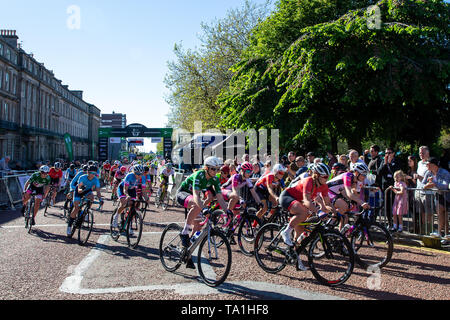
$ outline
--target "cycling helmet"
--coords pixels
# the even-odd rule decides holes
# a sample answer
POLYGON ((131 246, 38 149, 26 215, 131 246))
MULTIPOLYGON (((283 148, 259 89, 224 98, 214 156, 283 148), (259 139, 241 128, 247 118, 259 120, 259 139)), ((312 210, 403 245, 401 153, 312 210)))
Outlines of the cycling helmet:
POLYGON ((61 169, 62 166, 60 162, 55 162, 54 167, 57 169, 61 169))
POLYGON ((89 166, 87 165, 83 165, 82 168, 83 171, 87 171, 89 166))
POLYGON ((98 171, 98 167, 94 165, 90 165, 88 168, 88 171, 91 172, 96 172, 98 171))
POLYGON ((222 165, 222 162, 219 158, 215 157, 212 156, 205 159, 204 164, 205 166, 218 168, 219 167, 222 165))
POLYGON ((245 171, 245 170, 249 170, 253 171, 253 165, 249 162, 245 162, 241 165, 241 169, 245 171))
POLYGON ((287 170, 287 168, 281 164, 278 164, 274 165, 274 166, 272 170, 273 174, 274 172, 275 174, 280 172, 281 173, 285 173, 287 170))
POLYGON ((128 169, 124 166, 122 166, 121 168, 120 166, 120 171, 123 172, 124 172, 128 169))
POLYGON ((315 172, 320 175, 323 176, 327 175, 328 177, 330 174, 330 170, 328 166, 326 164, 322 163, 317 163, 312 167, 312 171, 315 172))
POLYGON ((346 171, 347 169, 347 168, 344 164, 340 163, 335 163, 332 168, 333 170, 338 171, 346 171))
POLYGON ((75 170, 75 164, 72 164, 68 167, 73 170, 74 168, 75 170))
POLYGON ((229 166, 225 165, 221 167, 220 170, 221 171, 225 174, 229 174, 230 173, 230 169, 229 166))
POLYGON ((133 172, 136 173, 142 174, 144 171, 144 169, 142 165, 138 164, 137 164, 133 166, 133 172))
POLYGON ((115 161, 114 162, 115 165, 120 165, 120 161, 117 160, 115 161))
POLYGON ((43 173, 49 173, 50 169, 48 166, 44 165, 40 167, 39 171, 43 173))
POLYGON ((360 174, 367 175, 369 172, 369 170, 366 164, 361 162, 357 162, 352 167, 352 171, 356 171, 360 173, 360 174))
POLYGON ((105 160, 104 164, 105 162, 105 164, 109 164, 109 160, 105 160))
POLYGON ((167 169, 171 170, 173 166, 172 163, 169 163, 166 165, 167 169))

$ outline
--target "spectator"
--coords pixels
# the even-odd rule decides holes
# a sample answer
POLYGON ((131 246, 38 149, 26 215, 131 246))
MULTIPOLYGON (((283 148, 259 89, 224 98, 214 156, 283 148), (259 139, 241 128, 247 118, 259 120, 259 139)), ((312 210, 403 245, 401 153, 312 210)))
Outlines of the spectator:
MULTIPOLYGON (((426 191, 416 190, 415 195, 415 208, 419 209, 413 214, 420 216, 421 225, 420 228, 420 234, 428 234, 432 229, 432 199, 433 193, 430 191, 426 191)), ((420 160, 417 165, 417 173, 412 175, 416 182, 416 189, 424 189, 424 185, 427 183, 423 179, 427 171, 428 171, 427 162, 430 157, 429 148, 426 146, 421 146, 419 149, 419 154, 420 160)))
POLYGON ((305 158, 302 156, 298 156, 296 159, 296 163, 299 168, 296 172, 296 174, 295 176, 297 177, 308 170, 307 169, 305 158))
POLYGON ((449 237, 448 228, 448 223, 447 210, 450 206, 450 193, 448 192, 450 183, 450 173, 446 170, 439 167, 439 163, 438 158, 430 157, 427 162, 428 171, 426 172, 422 182, 426 182, 423 188, 426 189, 434 189, 443 190, 446 192, 439 193, 439 191, 436 195, 434 206, 435 205, 438 217, 438 228, 437 232, 432 233, 431 235, 436 236, 449 237))
POLYGON ((259 161, 254 161, 253 164, 253 173, 250 179, 251 179, 252 182, 255 182, 261 177, 262 173, 261 166, 259 161))
POLYGON ((295 179, 296 173, 299 168, 296 162, 295 152, 291 151, 290 151, 288 155, 288 162, 289 162, 286 167, 288 169, 284 178, 286 185, 289 185, 290 182, 295 179))
POLYGON ((349 161, 349 169, 352 170, 354 165, 357 163, 364 163, 364 161, 359 158, 359 152, 353 149, 349 151, 349 157, 348 155, 349 161))
POLYGON ((393 206, 393 210, 392 214, 394 218, 393 221, 393 227, 391 231, 396 232, 396 231, 401 232, 403 231, 403 221, 402 216, 408 214, 408 201, 407 186, 405 180, 404 174, 402 170, 399 170, 394 173, 394 179, 395 181, 394 186, 389 186, 389 187, 395 195, 395 198, 393 206))
POLYGON ((9 161, 10 163, 11 157, 8 155, 7 155, 1 159, 0 160, 0 170, 5 171, 9 171, 11 170, 9 166, 9 161))
POLYGON ((337 158, 334 155, 331 151, 330 151, 327 152, 327 157, 329 161, 328 160, 327 166, 328 164, 329 168, 332 168, 334 164, 338 162, 337 158))
POLYGON ((315 155, 313 152, 308 152, 307 155, 307 166, 314 163, 315 155))
POLYGON ((407 173, 405 176, 408 188, 416 188, 416 180, 414 177, 415 174, 417 174, 417 170, 418 164, 417 159, 414 155, 410 155, 408 158, 408 168, 407 173))
POLYGON ((348 165, 348 159, 347 155, 340 155, 339 158, 338 162, 341 163, 347 167, 348 165))
POLYGON ((262 175, 265 175, 271 172, 272 170, 272 165, 271 160, 267 160, 264 165, 264 173, 263 171, 262 175))
POLYGON ((372 145, 370 148, 370 156, 371 160, 368 164, 369 171, 376 176, 375 181, 375 186, 380 187, 381 187, 381 178, 382 177, 377 174, 378 170, 381 166, 383 161, 380 155, 379 156, 380 148, 378 145, 372 145))
MULTIPOLYGON (((378 170, 377 175, 380 175, 382 178, 382 191, 385 192, 389 187, 394 185, 394 173, 402 168, 396 160, 393 148, 387 147, 385 153, 385 157, 382 165, 378 170)), ((385 205, 386 213, 390 229, 393 229, 392 217, 392 213, 393 193, 388 191, 386 194, 385 205)))

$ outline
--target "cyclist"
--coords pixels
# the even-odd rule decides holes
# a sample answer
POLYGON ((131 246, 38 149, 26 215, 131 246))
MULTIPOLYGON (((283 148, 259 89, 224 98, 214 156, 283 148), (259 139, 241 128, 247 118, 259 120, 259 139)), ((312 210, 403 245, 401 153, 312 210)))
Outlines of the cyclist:
POLYGON ((145 179, 146 178, 142 179, 142 175, 144 174, 144 169, 141 164, 137 164, 132 167, 132 172, 128 173, 123 180, 119 185, 117 189, 117 194, 120 201, 120 205, 117 211, 117 213, 114 219, 114 227, 117 227, 118 217, 120 214, 122 218, 123 211, 129 206, 129 200, 136 200, 137 196, 137 189, 141 183, 145 183, 145 179))
MULTIPOLYGON (((180 187, 177 192, 177 200, 180 205, 189 210, 184 227, 180 234, 181 241, 184 247, 189 247, 190 243, 190 237, 202 228, 196 219, 199 214, 206 211, 208 209, 202 201, 200 197, 202 190, 212 189, 215 193, 214 195, 222 208, 226 208, 227 204, 224 200, 221 192, 219 180, 216 174, 223 162, 218 158, 214 157, 209 157, 205 159, 203 168, 197 171, 192 174, 182 182, 180 187)), ((186 267, 191 269, 195 268, 192 260, 189 260, 186 267)))
MULTIPOLYGON (((303 222, 310 216, 310 212, 315 213, 321 218, 326 217, 328 212, 333 209, 328 194, 328 187, 326 183, 330 174, 329 167, 323 163, 317 163, 312 166, 312 176, 302 179, 291 185, 280 194, 280 205, 293 216, 290 220, 288 226, 282 231, 281 235, 285 243, 290 246, 294 245, 291 239, 291 231, 295 230, 294 238, 298 240, 298 238, 304 231, 304 227, 299 225, 303 222), (319 194, 321 199, 317 198, 319 194), (319 203, 319 207, 315 206, 319 203)), ((298 265, 301 270, 306 270, 299 258, 298 265)))
POLYGON ((111 199, 113 199, 113 195, 117 194, 117 189, 120 184, 125 177, 126 177, 127 173, 126 174, 127 169, 125 166, 121 166, 119 170, 117 170, 114 176, 113 187, 111 195, 111 199))
POLYGON ((93 191, 97 191, 97 196, 102 204, 103 201, 100 190, 100 182, 97 176, 98 170, 96 166, 92 165, 87 168, 87 174, 81 175, 78 180, 74 192, 74 207, 72 211, 68 220, 67 232, 67 236, 71 237, 71 229, 74 221, 78 215, 80 203, 83 197, 89 197, 93 202, 94 198, 93 191))
POLYGON ((112 187, 115 178, 115 174, 120 167, 120 161, 116 160, 112 166, 111 167, 110 172, 109 183, 112 187))
POLYGON ((49 191, 48 187, 52 181, 48 175, 50 168, 45 165, 40 167, 39 171, 34 173, 27 181, 24 186, 24 192, 22 202, 23 200, 22 214, 24 214, 27 204, 31 197, 31 195, 35 190, 36 194, 35 199, 35 204, 32 221, 32 225, 35 225, 35 217, 39 209, 42 199, 46 197, 49 191))
POLYGON ((52 206, 54 205, 57 193, 61 184, 63 175, 62 166, 60 162, 55 162, 54 166, 50 168, 49 175, 50 179, 51 177, 51 186, 53 187, 53 191, 51 195, 51 200, 50 205, 52 206))
POLYGON ((66 169, 65 176, 66 186, 66 190, 70 189, 70 186, 71 182, 75 176, 76 176, 77 172, 75 165, 76 164, 71 164, 67 170, 66 169))
POLYGON ((143 193, 144 197, 149 204, 150 198, 150 197, 153 191, 152 189, 152 185, 150 171, 150 167, 147 165, 145 165, 144 168, 144 172, 143 177, 145 177, 145 185, 143 189, 143 193))
MULTIPOLYGON (((88 169, 88 165, 83 165, 81 169, 71 181, 70 186, 70 188, 68 193, 65 198, 70 200, 73 199, 73 195, 76 188, 78 184, 78 179, 83 175, 87 174, 88 169)), ((65 209, 67 209, 66 207, 65 209)))
MULTIPOLYGON (((271 172, 263 176, 256 182, 255 186, 255 190, 259 197, 263 205, 263 207, 257 212, 257 216, 260 220, 268 209, 268 201, 272 202, 272 208, 270 212, 270 216, 274 213, 278 204, 279 198, 277 194, 277 190, 283 183, 282 179, 284 175, 287 171, 287 168, 281 164, 275 164, 271 172)), ((256 219, 253 226, 256 228, 257 222, 256 219)))
POLYGON ((343 164, 338 162, 338 163, 333 164, 330 177, 329 176, 329 180, 330 180, 339 175, 347 171, 347 167, 343 164))
POLYGON ((160 202, 164 199, 162 199, 166 192, 169 183, 169 179, 172 175, 172 179, 173 183, 175 183, 174 179, 174 170, 171 168, 173 167, 171 163, 168 163, 159 176, 160 176, 160 187, 158 191, 158 194, 160 198, 160 202))
POLYGON ((102 167, 102 176, 105 182, 109 181, 109 174, 111 169, 111 165, 109 161, 110 160, 105 160, 105 161, 102 167))
POLYGON ((262 202, 258 195, 256 191, 254 190, 253 185, 250 179, 253 173, 253 165, 248 162, 244 162, 240 167, 240 173, 233 175, 222 187, 222 194, 225 201, 228 201, 228 211, 232 211, 238 203, 240 199, 239 191, 242 187, 247 186, 255 200, 258 204, 262 202))
POLYGON ((370 205, 361 200, 356 188, 358 183, 363 183, 369 171, 368 166, 364 163, 357 163, 352 167, 352 171, 342 173, 329 181, 327 183, 329 190, 329 196, 333 205, 340 214, 344 216, 341 222, 341 228, 346 224, 348 219, 345 213, 352 209, 355 204, 363 207, 363 209, 369 209, 370 205))
POLYGON ((230 169, 228 165, 224 165, 220 168, 220 172, 216 174, 219 179, 220 185, 222 185, 228 181, 230 177, 230 169))

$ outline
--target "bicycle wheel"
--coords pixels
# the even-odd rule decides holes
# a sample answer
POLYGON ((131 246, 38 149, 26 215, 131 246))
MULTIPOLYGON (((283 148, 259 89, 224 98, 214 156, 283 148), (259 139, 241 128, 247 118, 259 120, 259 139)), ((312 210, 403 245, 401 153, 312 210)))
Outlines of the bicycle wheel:
POLYGON ((49 191, 49 196, 48 194, 45 200, 44 214, 45 218, 47 216, 47 212, 51 199, 51 192, 53 191, 49 191))
POLYGON ((284 242, 280 233, 282 226, 272 223, 270 223, 265 225, 257 232, 254 243, 254 255, 259 266, 266 272, 274 274, 279 272, 285 268, 287 262, 286 257, 286 250, 290 249, 284 242))
POLYGON ((119 239, 120 235, 120 221, 119 223, 120 215, 117 213, 118 209, 117 207, 113 212, 110 223, 110 232, 111 238, 115 241, 117 241, 119 239), (115 218, 117 215, 117 219, 115 218))
POLYGON ((94 222, 94 216, 90 209, 86 208, 84 210, 83 216, 79 217, 80 221, 79 220, 78 235, 78 241, 79 245, 85 245, 87 242, 92 231, 94 222))
POLYGON ((160 260, 163 266, 167 271, 172 272, 176 271, 182 263, 182 258, 184 254, 184 248, 181 243, 181 239, 179 235, 182 230, 181 226, 175 223, 167 225, 161 236, 159 246, 159 250, 160 260))
POLYGON ((143 222, 141 214, 134 209, 133 210, 132 214, 131 212, 131 217, 129 217, 127 225, 127 238, 128 246, 134 249, 135 248, 137 247, 141 238, 143 227, 143 222))
POLYGON ((391 235, 387 229, 382 225, 376 222, 371 224, 368 228, 358 228, 353 231, 351 235, 351 244, 356 254, 355 257, 357 263, 364 269, 373 268, 382 268, 390 261, 393 253, 393 240, 391 235))
POLYGON ((31 233, 32 227, 32 219, 34 212, 34 200, 32 197, 28 202, 25 215, 25 228, 27 229, 28 233, 31 233))
POLYGON ((238 231, 238 244, 241 251, 244 255, 248 256, 252 256, 254 252, 254 242, 257 232, 260 227, 260 222, 256 215, 249 215, 243 218, 239 226, 238 231), (256 227, 252 227, 256 220, 256 227))
POLYGON ((146 210, 147 212, 148 203, 144 203, 140 209, 143 222, 145 220, 146 210))
POLYGON ((327 231, 317 233, 310 245, 308 253, 308 260, 310 269, 316 279, 322 284, 333 287, 345 283, 353 272, 354 264, 354 254, 349 241, 337 231, 333 230, 325 230, 327 231), (318 247, 323 249, 326 254, 318 258, 315 251, 318 247), (317 244, 321 241, 321 245, 317 244))
POLYGON ((164 211, 169 207, 169 196, 166 191, 164 194, 163 200, 161 202, 161 206, 164 211))
POLYGON ((200 276, 208 286, 215 287, 223 283, 226 279, 231 269, 232 257, 231 246, 223 233, 217 230, 211 229, 210 232, 210 237, 205 237, 200 244, 198 250, 198 271, 200 276), (221 242, 221 246, 216 245, 221 242))

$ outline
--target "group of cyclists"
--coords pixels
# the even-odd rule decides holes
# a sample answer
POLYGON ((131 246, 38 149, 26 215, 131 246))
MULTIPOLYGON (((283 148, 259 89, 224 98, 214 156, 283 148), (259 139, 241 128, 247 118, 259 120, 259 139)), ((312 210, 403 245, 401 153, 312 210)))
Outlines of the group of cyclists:
MULTIPOLYGON (((245 162, 234 168, 225 165, 221 159, 216 157, 208 157, 204 162, 203 167, 189 175, 180 185, 176 194, 177 203, 187 211, 186 219, 180 234, 181 242, 184 247, 190 246, 192 236, 203 227, 198 218, 200 214, 208 211, 214 199, 230 218, 240 211, 236 210, 242 203, 241 190, 245 187, 255 202, 259 221, 266 215, 270 217, 279 206, 289 212, 290 220, 281 235, 286 245, 291 246, 300 241, 305 230, 301 223, 315 215, 321 218, 339 212, 344 218, 341 222, 341 227, 345 225, 345 213, 359 206, 366 209, 370 206, 361 199, 359 191, 369 171, 368 167, 361 161, 351 166, 348 170, 337 164, 332 168, 321 162, 309 164, 307 171, 294 179, 286 186, 287 168, 281 164, 274 164, 273 169, 254 179, 254 166, 249 162, 245 162)), ((72 164, 65 173, 70 187, 66 196, 73 201, 73 208, 67 220, 67 236, 71 234, 72 225, 77 216, 82 198, 86 197, 93 200, 95 192, 101 203, 103 202, 100 186, 100 175, 112 191, 112 197, 116 196, 119 201, 115 223, 117 224, 117 218, 130 205, 130 201, 139 197, 148 202, 155 185, 157 164, 152 163, 142 164, 136 161, 129 166, 124 165, 118 160, 112 164, 106 160, 99 169, 97 162, 91 161, 77 170, 72 164)), ((46 198, 51 186, 54 186, 53 203, 63 175, 61 164, 57 162, 53 167, 43 166, 29 178, 25 185, 23 199, 23 209, 34 191, 35 201, 33 224, 42 199, 46 198)), ((169 178, 174 176, 174 170, 171 163, 167 163, 160 171, 160 187, 169 184, 169 178)), ((297 267, 301 270, 307 270, 299 259, 297 267)), ((185 265, 189 268, 195 268, 191 260, 185 265)))
MULTIPOLYGON (((218 158, 210 157, 205 159, 203 168, 195 172, 184 180, 177 192, 177 203, 189 211, 183 228, 180 234, 181 242, 184 247, 189 247, 191 237, 202 227, 197 219, 200 214, 208 212, 211 201, 215 198, 220 206, 229 216, 233 218, 235 205, 241 203, 239 190, 244 187, 248 188, 258 209, 257 216, 261 220, 266 213, 269 217, 274 213, 278 206, 289 212, 290 218, 288 225, 281 233, 284 243, 289 246, 294 246, 294 242, 300 241, 305 228, 300 224, 312 216, 316 215, 320 218, 328 217, 328 213, 344 215, 347 211, 355 210, 359 206, 365 209, 370 207, 360 196, 359 191, 369 171, 368 167, 363 163, 359 162, 351 166, 348 171, 337 163, 332 169, 320 162, 310 164, 307 171, 293 180, 288 186, 284 184, 288 169, 281 164, 274 165, 272 170, 255 180, 251 178, 253 171, 253 165, 249 162, 244 162, 233 171, 218 158), (293 230, 294 240, 291 236, 293 230)), ((306 269, 299 258, 298 267, 301 271, 306 269)), ((195 268, 191 260, 185 265, 189 268, 195 268)), ((341 222, 341 228, 347 222, 344 218, 341 222)))
MULTIPOLYGON (((72 210, 67 220, 67 236, 71 236, 72 226, 78 214, 82 198, 86 198, 94 201, 95 193, 102 206, 104 201, 101 192, 100 176, 106 185, 111 187, 113 197, 119 198, 118 212, 121 213, 130 205, 130 200, 134 200, 139 196, 148 202, 153 189, 155 179, 158 167, 156 163, 148 163, 143 165, 138 161, 134 161, 128 166, 117 160, 111 165, 107 159, 100 167, 97 161, 90 161, 77 170, 74 164, 71 164, 65 173, 66 193, 66 198, 73 202, 72 210)), ((52 190, 50 206, 55 203, 56 196, 63 182, 63 172, 61 162, 56 162, 51 168, 46 165, 41 166, 38 171, 31 175, 24 186, 22 214, 25 214, 27 204, 30 199, 32 194, 35 196, 35 204, 31 221, 32 226, 36 224, 36 216, 41 204, 42 200, 47 198, 48 194, 52 190)), ((170 177, 174 178, 174 171, 172 163, 167 163, 161 171, 159 176, 160 188, 168 185, 170 177)))

